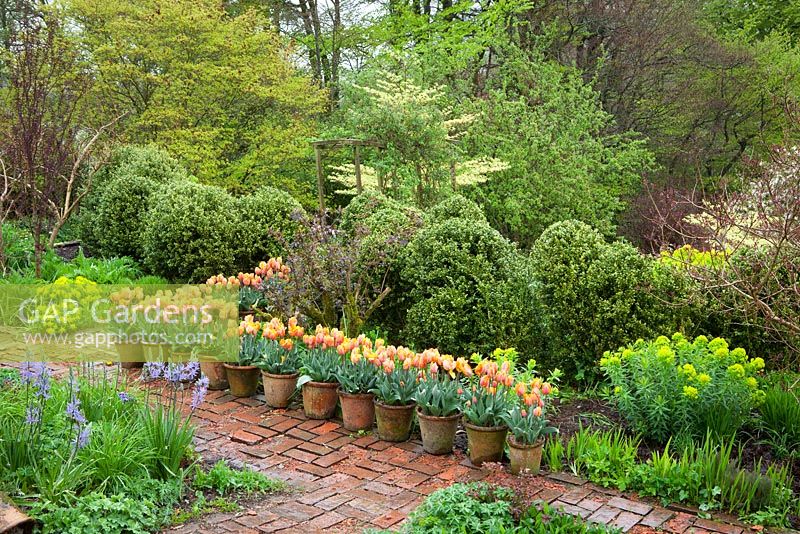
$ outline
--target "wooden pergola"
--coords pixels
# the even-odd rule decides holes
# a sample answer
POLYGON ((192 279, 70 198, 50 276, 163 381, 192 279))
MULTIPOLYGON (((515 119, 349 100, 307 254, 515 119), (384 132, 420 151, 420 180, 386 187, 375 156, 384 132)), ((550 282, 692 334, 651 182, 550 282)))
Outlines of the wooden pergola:
MULTIPOLYGON (((314 141, 311 144, 315 151, 318 198, 320 212, 325 210, 325 191, 322 158, 322 151, 325 149, 335 149, 353 146, 354 152, 354 161, 356 184, 356 191, 360 194, 363 190, 361 175, 361 156, 360 151, 361 147, 373 147, 381 149, 385 148, 385 144, 375 140, 365 140, 345 138, 341 139, 337 139, 314 141)), ((379 190, 383 191, 383 177, 379 173, 378 180, 379 190)))

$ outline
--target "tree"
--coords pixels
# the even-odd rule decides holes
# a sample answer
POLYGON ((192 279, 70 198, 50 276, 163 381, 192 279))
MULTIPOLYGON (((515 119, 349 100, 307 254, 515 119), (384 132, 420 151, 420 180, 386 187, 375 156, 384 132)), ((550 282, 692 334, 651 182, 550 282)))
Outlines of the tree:
MULTIPOLYGON (((395 198, 412 200, 420 207, 431 204, 462 187, 486 181, 492 173, 506 169, 505 163, 493 157, 473 158, 459 146, 458 140, 472 120, 471 116, 454 112, 448 103, 445 88, 440 86, 424 87, 406 73, 397 74, 384 68, 364 73, 364 83, 349 86, 343 104, 343 121, 347 136, 379 140, 385 147, 372 157, 371 163, 376 172, 367 166, 365 185, 391 193, 395 198)), ((347 173, 337 178, 350 186, 354 185, 354 178, 347 173)))
POLYGON ((54 9, 39 10, 25 3, 20 18, 9 39, 11 46, 6 62, 10 83, 4 94, 2 125, 5 130, 2 150, 4 182, 11 182, 18 196, 16 206, 20 214, 30 218, 35 242, 36 274, 40 273, 43 246, 41 236, 50 226, 49 245, 53 246, 61 228, 74 212, 85 194, 91 189, 91 180, 101 161, 95 146, 102 134, 116 122, 116 118, 93 130, 86 120, 86 95, 92 83, 77 49, 64 30, 60 13, 54 9))
POLYGON ((581 79, 580 72, 540 57, 531 57, 513 46, 504 50, 505 62, 486 83, 485 98, 473 100, 466 111, 476 117, 463 142, 472 153, 494 156, 508 163, 508 169, 497 173, 493 179, 472 189, 468 195, 481 202, 493 226, 524 247, 529 247, 548 226, 560 220, 577 219, 593 226, 607 237, 615 235, 617 215, 625 209, 627 199, 639 189, 643 174, 654 169, 653 156, 642 139, 632 133, 612 134, 615 125, 613 117, 602 109, 599 94, 581 79))
POLYGON ((200 180, 241 192, 269 182, 275 174, 292 173, 295 162, 304 160, 310 154, 307 139, 314 131, 314 116, 321 111, 324 100, 322 93, 288 61, 288 51, 266 19, 254 10, 247 10, 234 16, 227 14, 222 4, 214 0, 132 1, 73 0, 71 13, 80 29, 84 51, 92 60, 98 75, 95 97, 129 113, 123 124, 126 141, 141 143, 153 142, 180 158, 200 180))

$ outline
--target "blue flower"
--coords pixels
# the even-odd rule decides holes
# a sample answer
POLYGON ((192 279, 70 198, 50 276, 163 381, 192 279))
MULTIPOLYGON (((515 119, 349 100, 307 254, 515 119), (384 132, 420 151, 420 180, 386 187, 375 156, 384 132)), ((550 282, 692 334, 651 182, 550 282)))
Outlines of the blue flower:
POLYGON ((157 379, 161 377, 165 372, 165 364, 160 362, 145 362, 142 375, 142 379, 146 380, 153 379, 157 379))
POLYGON ((33 386, 36 390, 36 396, 46 400, 51 398, 50 391, 50 372, 44 362, 32 362, 28 361, 23 363, 20 373, 21 378, 24 384, 33 386))
POLYGON ((187 381, 195 379, 198 375, 200 370, 198 362, 190 362, 183 365, 178 363, 178 368, 180 372, 180 379, 183 381, 187 381))
POLYGON ((28 406, 26 409, 26 419, 25 421, 27 425, 31 426, 35 425, 39 423, 41 419, 41 408, 32 406, 28 406))
POLYGON ((192 411, 196 410, 203 402, 206 395, 209 383, 208 377, 202 376, 197 382, 194 390, 192 395, 191 408, 192 411))
POLYGON ((79 424, 83 424, 87 421, 84 415, 80 409, 80 400, 74 397, 67 405, 66 410, 67 415, 71 417, 75 422, 79 424))
POLYGON ((127 392, 123 391, 117 393, 120 401, 124 403, 131 402, 134 400, 127 392))
POLYGON ((91 425, 84 425, 78 434, 72 442, 73 447, 78 450, 83 448, 88 445, 91 432, 91 425))

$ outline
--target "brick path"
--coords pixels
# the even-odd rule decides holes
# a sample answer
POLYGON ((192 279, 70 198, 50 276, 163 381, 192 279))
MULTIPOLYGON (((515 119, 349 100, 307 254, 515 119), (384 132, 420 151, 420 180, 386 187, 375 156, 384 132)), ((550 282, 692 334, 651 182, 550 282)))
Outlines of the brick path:
MULTIPOLYGON (((209 392, 206 402, 197 413, 197 450, 208 460, 225 458, 244 463, 268 475, 286 481, 297 490, 286 495, 266 497, 263 502, 251 503, 239 514, 217 514, 172 530, 182 532, 232 532, 247 533, 288 532, 360 532, 366 528, 396 528, 429 493, 454 483, 483 480, 520 483, 520 479, 494 468, 475 469, 461 451, 444 457, 425 454, 419 440, 396 444, 380 441, 372 435, 354 435, 342 428, 337 421, 307 420, 300 409, 271 410, 258 398, 239 399, 221 392, 209 392)), ((657 529, 676 534, 715 532, 721 534, 742 534, 743 528, 735 523, 724 523, 699 519, 688 510, 669 509, 627 497, 614 490, 600 488, 568 474, 556 473, 538 477, 525 477, 526 495, 588 520, 619 527, 625 532, 657 529)))
MULTIPOLYGON (((697 518, 696 511, 678 506, 666 508, 625 495, 615 490, 599 487, 566 473, 553 473, 541 476, 514 477, 496 465, 479 469, 474 467, 460 450, 444 457, 425 454, 418 439, 396 444, 381 441, 371 434, 353 435, 336 421, 308 420, 300 409, 274 410, 265 405, 263 397, 237 398, 219 391, 209 391, 205 401, 195 413, 194 420, 198 427, 195 439, 196 449, 207 462, 225 458, 233 465, 246 465, 274 478, 286 480, 292 491, 242 502, 243 510, 237 513, 214 513, 167 530, 169 534, 200 533, 228 533, 254 534, 276 532, 309 534, 317 532, 359 533, 368 528, 386 529, 399 527, 410 512, 435 490, 455 483, 484 480, 513 487, 522 487, 527 498, 547 502, 564 512, 595 522, 614 526, 633 534, 649 534, 657 530, 674 534, 744 534, 745 527, 732 518, 715 521, 697 518)), ((50 365, 57 375, 64 375, 67 365, 50 365)))

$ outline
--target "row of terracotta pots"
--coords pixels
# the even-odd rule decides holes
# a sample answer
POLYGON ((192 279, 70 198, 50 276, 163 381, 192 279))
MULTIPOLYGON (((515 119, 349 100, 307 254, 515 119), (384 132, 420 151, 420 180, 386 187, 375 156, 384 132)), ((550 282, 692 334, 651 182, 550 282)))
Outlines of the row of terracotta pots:
MULTIPOLYGON (((398 407, 379 402, 372 393, 352 394, 339 390, 339 383, 312 382, 303 383, 302 392, 304 412, 310 419, 329 419, 335 415, 337 403, 341 404, 344 429, 355 432, 370 430, 377 420, 378 435, 383 441, 399 442, 409 440, 415 408, 425 452, 436 455, 452 453, 460 413, 444 417, 427 416, 414 403, 398 407)), ((242 366, 201 361, 201 370, 209 379, 209 389, 229 389, 234 396, 245 397, 255 395, 260 377, 263 383, 266 404, 276 408, 286 408, 296 389, 298 373, 290 375, 276 375, 265 372, 254 366, 242 366)), ((468 442, 469 456, 472 463, 478 467, 486 462, 500 462, 507 442, 509 448, 510 470, 515 474, 526 471, 538 474, 541 460, 543 440, 531 445, 518 444, 508 433, 507 426, 483 427, 464 421, 468 442)))
POLYGON ((337 402, 341 403, 344 429, 351 431, 364 431, 372 429, 374 423, 377 422, 378 437, 384 441, 397 442, 409 440, 415 405, 395 406, 385 404, 378 401, 372 393, 363 393, 353 394, 342 391, 337 383, 308 382, 302 385, 304 411, 307 417, 314 419, 327 419, 333 416, 336 410, 337 402))

